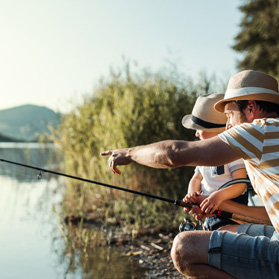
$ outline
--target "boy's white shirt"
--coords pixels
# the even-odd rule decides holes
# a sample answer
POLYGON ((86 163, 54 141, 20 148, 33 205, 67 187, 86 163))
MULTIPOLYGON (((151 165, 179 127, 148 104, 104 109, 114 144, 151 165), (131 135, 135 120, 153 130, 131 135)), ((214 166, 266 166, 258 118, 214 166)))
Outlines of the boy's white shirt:
POLYGON ((216 167, 202 166, 197 166, 195 170, 195 172, 197 172, 201 174, 203 178, 201 182, 201 189, 204 195, 209 195, 216 191, 224 184, 229 181, 233 180, 232 173, 236 170, 245 168, 245 165, 243 159, 239 159, 237 160, 232 162, 224 165, 224 173, 220 175, 216 174, 216 167))

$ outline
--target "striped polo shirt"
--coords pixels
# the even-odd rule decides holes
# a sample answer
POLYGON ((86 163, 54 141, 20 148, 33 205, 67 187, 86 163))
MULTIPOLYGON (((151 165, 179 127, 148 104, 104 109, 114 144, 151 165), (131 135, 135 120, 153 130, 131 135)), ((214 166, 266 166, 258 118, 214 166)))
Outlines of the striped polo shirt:
POLYGON ((236 126, 220 134, 219 137, 225 142, 230 145, 233 150, 243 159, 250 179, 255 191, 259 195, 262 200, 273 225, 277 232, 279 232, 279 119, 264 118, 266 119, 257 119, 252 122, 254 123, 245 123, 236 126))

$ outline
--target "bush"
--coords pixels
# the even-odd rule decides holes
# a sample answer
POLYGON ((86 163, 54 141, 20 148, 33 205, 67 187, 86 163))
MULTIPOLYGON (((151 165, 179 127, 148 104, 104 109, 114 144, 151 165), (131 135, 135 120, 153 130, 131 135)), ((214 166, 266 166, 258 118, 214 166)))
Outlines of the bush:
MULTIPOLYGON (((191 79, 181 78, 178 74, 159 72, 154 74, 147 71, 137 74, 132 74, 128 64, 125 69, 116 74, 112 72, 107 80, 101 80, 93 94, 85 96, 83 104, 78 106, 71 112, 65 116, 58 130, 59 141, 65 152, 66 171, 74 175, 144 192, 173 199, 182 199, 187 191, 188 182, 193 173, 193 167, 183 167, 175 169, 159 170, 133 164, 122 168, 122 176, 113 175, 107 165, 107 158, 101 157, 100 152, 105 150, 146 144, 167 139, 194 140, 194 131, 185 129, 181 123, 183 115, 191 113, 197 94, 206 94, 211 84, 203 77, 196 85, 191 79)), ((64 214, 86 217, 90 212, 102 217, 109 223, 112 219, 116 223, 140 230, 150 228, 157 229, 178 226, 177 221, 183 219, 183 211, 170 204, 160 201, 138 197, 132 194, 88 183, 78 183, 68 180, 63 205, 64 214)))

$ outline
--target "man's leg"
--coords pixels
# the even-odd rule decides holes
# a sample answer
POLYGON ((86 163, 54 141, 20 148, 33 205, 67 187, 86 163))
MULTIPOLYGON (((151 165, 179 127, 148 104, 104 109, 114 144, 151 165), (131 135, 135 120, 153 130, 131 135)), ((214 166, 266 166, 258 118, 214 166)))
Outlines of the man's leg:
POLYGON ((230 275, 216 268, 212 267, 208 265, 208 254, 209 240, 212 232, 206 231, 186 231, 178 234, 174 240, 173 246, 171 252, 172 259, 176 268, 177 268, 180 273, 191 278, 201 278, 228 279, 235 278, 230 275))

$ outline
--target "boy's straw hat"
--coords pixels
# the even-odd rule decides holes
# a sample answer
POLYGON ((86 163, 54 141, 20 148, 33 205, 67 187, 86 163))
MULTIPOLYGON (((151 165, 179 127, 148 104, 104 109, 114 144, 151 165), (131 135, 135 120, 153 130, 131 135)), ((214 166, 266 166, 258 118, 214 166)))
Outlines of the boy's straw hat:
POLYGON ((224 99, 224 94, 207 94, 198 97, 192 111, 192 114, 184 116, 182 120, 182 125, 187 128, 191 129, 200 130, 206 130, 212 132, 221 132, 225 130, 227 118, 224 113, 217 112, 214 108, 214 104, 218 101, 224 99))
POLYGON ((215 109, 220 112, 224 112, 224 108, 226 104, 234 100, 247 100, 264 101, 279 104, 279 100, 278 85, 277 80, 273 77, 267 74, 261 72, 250 70, 246 70, 238 73, 234 75, 230 78, 229 82, 225 96, 223 100, 219 101, 215 104, 215 109))

